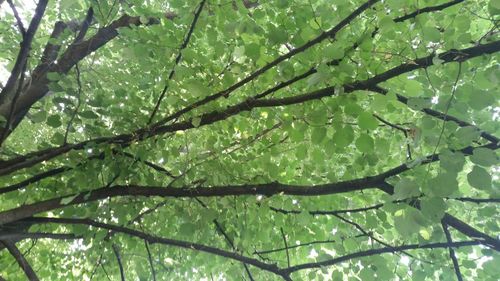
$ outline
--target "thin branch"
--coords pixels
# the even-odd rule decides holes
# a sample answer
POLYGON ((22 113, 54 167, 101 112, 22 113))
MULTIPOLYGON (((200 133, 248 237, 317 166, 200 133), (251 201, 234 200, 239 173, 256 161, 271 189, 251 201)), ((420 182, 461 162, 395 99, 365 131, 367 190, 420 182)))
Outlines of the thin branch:
MULTIPOLYGON (((218 220, 214 218, 213 222, 217 231, 224 237, 226 241, 234 251, 237 251, 237 248, 235 246, 233 241, 229 236, 224 229, 224 227, 220 224, 218 220)), ((254 281, 253 275, 251 273, 247 265, 248 264, 243 263, 244 268, 251 281, 254 281)), ((202 201, 198 198, 195 197, 195 199, 202 207, 207 208, 209 207, 202 201)))
MULTIPOLYGON (((496 250, 496 251, 500 251, 500 240, 496 238, 490 236, 476 229, 470 225, 455 217, 447 213, 446 212, 441 220, 442 224, 443 223, 454 228, 463 234, 473 239, 474 239, 482 244, 492 248, 496 250)), ((379 186, 379 189, 389 194, 394 194, 394 186, 386 182, 383 185, 379 186)), ((417 199, 412 206, 413 207, 420 208, 420 203, 417 199)))
POLYGON ((262 67, 228 88, 217 93, 208 96, 172 114, 158 122, 153 127, 157 127, 179 117, 184 114, 189 112, 192 110, 222 97, 227 97, 234 91, 252 81, 270 69, 282 62, 296 55, 329 38, 334 38, 339 31, 349 24, 359 15, 379 1, 380 0, 369 0, 353 11, 352 13, 342 20, 335 26, 326 32, 322 32, 320 35, 301 46, 292 50, 285 54, 275 59, 271 62, 262 67))
POLYGON ((82 83, 81 85, 81 81, 80 70, 78 64, 78 62, 75 66, 76 74, 77 86, 78 84, 77 95, 78 97, 77 104, 73 112, 69 121, 68 122, 64 136, 63 143, 63 145, 66 145, 69 132, 78 111, 81 105, 82 83))
POLYGON ((383 123, 395 129, 400 131, 404 134, 406 142, 407 154, 407 159, 412 159, 411 148, 409 143, 408 142, 408 132, 409 130, 398 125, 392 123, 384 119, 378 115, 377 114, 373 114, 374 117, 383 123))
POLYGON ((149 161, 140 160, 139 158, 130 153, 123 151, 121 153, 122 155, 132 159, 137 160, 139 159, 139 163, 140 162, 152 168, 157 171, 166 175, 171 178, 175 178, 178 176, 173 175, 172 172, 169 171, 163 167, 153 163, 149 161))
POLYGON ((421 249, 435 249, 453 247, 458 247, 479 245, 481 243, 477 241, 460 241, 462 242, 444 243, 416 244, 404 245, 403 246, 387 247, 362 251, 345 255, 340 257, 324 261, 311 263, 307 263, 301 264, 287 268, 282 270, 283 272, 290 273, 305 269, 318 268, 326 266, 330 266, 354 259, 386 253, 394 253, 406 250, 421 249))
MULTIPOLYGON (((500 138, 497 137, 481 129, 476 126, 465 121, 461 120, 457 118, 429 108, 424 108, 420 110, 423 111, 422 112, 439 119, 444 120, 452 121, 456 123, 462 127, 475 127, 480 133, 481 137, 489 141, 496 143, 500 142, 500 138)), ((365 89, 374 92, 385 95, 390 91, 386 89, 379 86, 375 86, 365 89)), ((398 101, 404 104, 408 104, 409 100, 408 98, 400 94, 396 94, 398 101)))
MULTIPOLYGON (((308 186, 284 184, 276 182, 261 184, 231 185, 211 187, 201 186, 195 188, 188 186, 181 188, 169 188, 154 186, 126 185, 118 185, 111 187, 101 187, 101 188, 70 195, 55 198, 37 202, 8 210, 0 212, 0 224, 3 224, 26 218, 38 213, 72 205, 100 200, 108 197, 131 196, 153 196, 178 198, 183 197, 189 198, 198 197, 215 197, 235 195, 239 196, 244 195, 263 195, 270 196, 278 194, 305 196, 311 196, 343 193, 364 190, 374 188, 379 188, 387 192, 393 192, 392 185, 388 191, 383 189, 389 186, 384 180, 402 173, 411 169, 405 164, 396 167, 374 176, 369 176, 356 179, 338 182, 308 186), (62 204, 63 198, 73 198, 70 203, 62 204)), ((428 164, 439 160, 439 154, 434 154, 422 159, 421 164, 428 164)), ((459 151, 464 154, 471 155, 475 147, 467 147, 459 151)), ((499 148, 500 144, 489 144, 480 147, 494 149, 499 148)), ((500 242, 498 242, 498 247, 500 250, 500 242)))
MULTIPOLYGON (((76 150, 85 148, 87 144, 91 143, 95 145, 103 143, 126 145, 134 141, 140 141, 157 135, 195 128, 191 119, 172 124, 156 127, 142 128, 130 134, 125 134, 108 137, 102 137, 64 146, 42 150, 9 160, 0 163, 0 175, 4 175, 23 168, 29 167, 41 162, 48 160, 72 150, 76 150)), ((238 104, 229 107, 222 111, 213 111, 199 116, 200 120, 199 126, 203 126, 227 119, 230 117, 245 111, 249 111, 256 108, 282 106, 296 104, 319 99, 335 95, 337 87, 331 86, 308 93, 289 97, 274 99, 257 100, 249 98, 238 104)), ((398 76, 404 73, 430 66, 435 55, 431 55, 426 57, 420 58, 410 63, 405 63, 366 80, 350 83, 344 85, 344 93, 350 93, 360 90, 374 90, 378 88, 377 84, 398 76)), ((460 50, 451 50, 443 53, 438 56, 445 63, 453 62, 458 58, 463 60, 486 54, 491 54, 500 50, 500 40, 495 42, 460 50)))
POLYGON ((17 22, 18 27, 20 32, 21 33, 23 38, 26 36, 26 30, 21 19, 15 6, 12 1, 13 0, 7 0, 7 2, 9 5, 17 22))
POLYGON ((144 240, 145 247, 148 255, 148 259, 150 266, 153 279, 153 281, 156 281, 156 274, 152 258, 151 253, 149 248, 149 244, 147 240, 144 240))
POLYGON ((463 197, 459 197, 457 198, 447 198, 445 199, 452 200, 453 200, 465 202, 470 202, 478 204, 483 203, 500 203, 500 198, 473 198, 463 197))
POLYGON ((286 251, 287 263, 287 267, 290 267, 290 258, 288 248, 286 237, 285 235, 282 227, 280 227, 280 231, 282 236, 282 240, 283 239, 286 251))
MULTIPOLYGON (((314 216, 317 215, 335 215, 349 213, 353 213, 364 212, 370 210, 375 210, 381 208, 385 204, 379 204, 375 205, 366 207, 351 209, 334 210, 330 211, 326 210, 320 210, 308 211, 309 214, 314 216)), ((284 214, 298 214, 302 212, 303 211, 297 210, 288 210, 277 208, 271 206, 270 209, 273 211, 284 214)))
POLYGON ((460 60, 459 62, 458 69, 455 81, 452 87, 451 97, 450 98, 447 103, 442 121, 442 127, 435 147, 433 151, 435 154, 438 149, 444 133, 445 129, 446 121, 448 121, 448 112, 451 106, 451 104, 455 96, 459 79, 462 71, 462 64, 460 60))
POLYGON ((443 10, 449 7, 453 6, 462 2, 464 2, 464 0, 456 0, 448 2, 439 5, 426 7, 416 10, 416 11, 401 17, 395 20, 395 22, 399 22, 404 21, 408 19, 413 18, 420 14, 430 12, 438 11, 443 10))
POLYGON ((150 235, 146 233, 128 228, 99 222, 88 219, 60 218, 36 217, 25 219, 30 222, 39 223, 75 224, 85 225, 110 230, 119 233, 121 233, 140 238, 141 239, 146 240, 151 244, 163 244, 193 250, 204 252, 235 260, 252 265, 264 270, 277 274, 279 269, 276 265, 265 263, 253 258, 243 256, 238 254, 202 244, 187 242, 188 241, 177 240, 150 235))
POLYGON ((33 269, 24 256, 17 247, 14 242, 13 242, 9 240, 2 240, 0 243, 4 245, 12 256, 13 256, 21 268, 25 273, 25 274, 30 281, 39 281, 39 279, 33 269))
POLYGON ((121 279, 121 281, 125 281, 125 276, 123 266, 121 260, 121 258, 118 247, 116 244, 112 244, 112 248, 116 258, 117 262, 119 266, 120 273, 121 279))
POLYGON ((317 244, 337 243, 339 241, 331 240, 321 240, 319 241, 314 241, 306 243, 295 245, 293 245, 281 248, 274 249, 268 250, 256 251, 255 250, 253 254, 267 254, 282 251, 295 248, 312 245, 317 244))
MULTIPOLYGON (((454 249, 451 247, 449 247, 449 253, 451 260, 452 260, 456 276, 458 281, 463 281, 463 277, 461 272, 460 269, 456 255, 454 249)), ((442 227, 446 237, 448 243, 453 243, 451 235, 446 224, 442 222, 442 227)))
POLYGON ((181 60, 182 56, 182 52, 188 45, 193 32, 194 32, 195 27, 201 13, 206 2, 206 0, 202 0, 199 5, 196 11, 192 22, 185 38, 182 44, 179 49, 179 52, 175 60, 174 66, 173 66, 163 89, 150 116, 147 124, 150 125, 153 120, 167 91, 169 83, 175 74, 175 69, 181 60))

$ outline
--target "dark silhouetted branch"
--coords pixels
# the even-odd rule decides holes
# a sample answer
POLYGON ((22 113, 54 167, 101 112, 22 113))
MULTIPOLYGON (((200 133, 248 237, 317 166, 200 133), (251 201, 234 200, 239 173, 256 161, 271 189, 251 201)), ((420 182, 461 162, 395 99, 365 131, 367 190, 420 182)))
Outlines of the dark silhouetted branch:
POLYGON ((15 243, 9 240, 2 240, 0 243, 4 245, 12 256, 13 256, 19 265, 25 273, 29 281, 39 281, 39 279, 33 269, 24 256, 15 244, 15 243))

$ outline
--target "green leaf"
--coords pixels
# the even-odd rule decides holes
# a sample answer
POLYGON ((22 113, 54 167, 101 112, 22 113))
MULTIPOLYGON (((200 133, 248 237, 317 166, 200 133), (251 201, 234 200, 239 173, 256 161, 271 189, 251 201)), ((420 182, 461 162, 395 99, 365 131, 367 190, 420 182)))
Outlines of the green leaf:
POLYGON ((269 39, 271 43, 275 45, 284 43, 287 41, 288 37, 287 33, 281 28, 278 28, 273 25, 270 25, 269 32, 269 39))
POLYGON ((423 91, 422 86, 418 81, 412 80, 407 80, 405 83, 405 92, 407 96, 412 97, 420 96, 421 95, 423 91))
POLYGON ((57 128, 61 126, 62 124, 60 117, 57 115, 52 115, 48 117, 46 122, 50 127, 57 128))
POLYGON ((47 79, 51 81, 57 81, 61 79, 61 75, 59 73, 55 72, 48 72, 47 75, 47 79))
POLYGON ((65 197, 60 200, 60 204, 65 205, 69 204, 70 203, 77 197, 78 197, 79 194, 75 194, 75 195, 67 197, 65 197))
POLYGON ((434 27, 428 26, 427 26, 423 28, 424 39, 429 41, 438 42, 440 41, 441 35, 439 31, 434 27))
POLYGON ((326 136, 326 129, 323 127, 317 127, 312 130, 311 139, 311 141, 316 144, 320 144, 326 136))
POLYGON ((201 117, 196 117, 192 118, 191 122, 194 127, 196 128, 200 126, 201 121, 201 117))
POLYGON ((361 152, 365 153, 369 153, 373 151, 374 147, 374 142, 372 138, 369 135, 365 134, 361 134, 356 141, 355 145, 359 150, 361 152))
POLYGON ((439 197, 447 197, 451 195, 458 190, 458 182, 456 178, 457 177, 456 173, 444 172, 446 173, 441 173, 435 177, 429 180, 427 186, 426 193, 432 195, 439 197))
POLYGON ((202 96, 206 95, 209 91, 201 81, 195 80, 190 80, 186 86, 187 90, 194 96, 202 96))
POLYGON ((334 142, 335 146, 340 148, 344 148, 351 144, 353 142, 354 138, 354 132, 352 128, 353 127, 347 126, 336 130, 332 138, 333 143, 334 142))
POLYGON ((423 228, 421 229, 420 229, 419 233, 421 237, 425 240, 429 240, 431 236, 431 234, 427 229, 423 228))
POLYGON ((191 236, 195 233, 196 229, 196 225, 192 223, 185 223, 181 225, 179 229, 179 233, 182 235, 191 236))
POLYGON ((344 51, 342 47, 335 45, 329 45, 324 50, 324 52, 325 56, 329 59, 342 59, 344 56, 344 51))
POLYGON ((417 222, 417 215, 414 213, 417 211, 406 208, 395 213, 394 220, 394 226, 397 231, 404 237, 412 236, 418 232, 421 226, 417 222))
POLYGON ((476 164, 487 167, 492 166, 498 163, 499 159, 494 151, 488 148, 484 148, 480 147, 481 148, 475 148, 473 152, 473 154, 470 158, 471 161, 476 164))
POLYGON ((445 213, 447 207, 445 202, 442 198, 432 197, 424 197, 421 201, 421 211, 423 215, 433 221, 438 222, 441 220, 445 213))
POLYGON ((465 127, 460 127, 454 134, 457 139, 460 146, 467 146, 471 144, 475 141, 480 137, 480 131, 476 128, 478 127, 471 126, 467 126, 465 127))
POLYGON ((498 9, 500 9, 500 0, 490 0, 490 4, 493 8, 498 9))
POLYGON ((471 186, 481 190, 487 190, 491 188, 492 180, 490 173, 483 168, 479 166, 474 166, 471 172, 467 174, 467 179, 468 181, 471 186))
POLYGON ((489 106, 491 106, 495 103, 496 99, 495 98, 490 92, 486 91, 474 91, 476 92, 470 94, 468 101, 469 106, 473 109, 476 110, 481 110, 489 106))
POLYGON ((453 152, 447 149, 446 149, 442 151, 441 152, 439 156, 440 162, 439 162, 441 167, 449 172, 454 173, 456 174, 462 170, 465 163, 465 156, 460 152, 453 152))
POLYGON ((360 128, 360 129, 369 130, 373 130, 377 128, 378 128, 378 122, 376 118, 370 113, 366 112, 362 112, 358 117, 358 124, 360 128))
POLYGON ((420 190, 418 184, 414 181, 406 178, 402 178, 395 186, 395 191, 393 197, 396 200, 409 198, 413 197, 421 195, 420 194, 420 190))
POLYGON ((84 118, 89 119, 95 119, 99 118, 99 115, 98 115, 92 111, 81 111, 83 112, 79 112, 78 115, 84 118))

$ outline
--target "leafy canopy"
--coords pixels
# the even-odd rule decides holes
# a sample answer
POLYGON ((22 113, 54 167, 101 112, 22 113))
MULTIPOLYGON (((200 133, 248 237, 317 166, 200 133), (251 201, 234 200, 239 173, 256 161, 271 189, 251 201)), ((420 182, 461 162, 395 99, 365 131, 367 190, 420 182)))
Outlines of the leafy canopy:
POLYGON ((114 1, 74 0, 0 1, 0 248, 0 280, 304 280, 496 280, 500 276, 498 226, 499 109, 498 68, 500 0, 461 1, 421 0, 267 0, 114 1))

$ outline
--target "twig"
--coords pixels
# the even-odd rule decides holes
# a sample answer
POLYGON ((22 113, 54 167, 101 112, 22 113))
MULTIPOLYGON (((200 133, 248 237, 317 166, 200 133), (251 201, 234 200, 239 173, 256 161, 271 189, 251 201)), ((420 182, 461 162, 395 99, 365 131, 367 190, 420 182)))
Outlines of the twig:
POLYGON ((409 130, 400 126, 397 125, 389 122, 385 120, 376 114, 373 114, 374 117, 383 123, 389 126, 402 132, 403 132, 404 136, 405 136, 407 151, 407 159, 412 159, 411 148, 409 143, 408 142, 408 132, 409 130))
POLYGON ((187 46, 189 42, 193 32, 202 10, 206 0, 202 0, 199 5, 192 22, 188 32, 182 44, 179 49, 179 52, 175 60, 174 64, 163 89, 157 102, 150 116, 148 121, 148 125, 152 123, 153 120, 168 89, 169 82, 173 77, 175 73, 175 68, 179 63, 182 58, 182 52, 187 46))
POLYGON ((76 107, 67 125, 66 131, 64 136, 63 145, 67 145, 67 140, 70 128, 71 128, 73 121, 81 105, 81 97, 82 87, 80 75, 80 70, 78 64, 76 62, 75 66, 78 89, 77 91, 78 99, 76 107))
MULTIPOLYGON (((449 247, 449 253, 451 260, 452 260, 456 276, 458 281, 463 281, 463 277, 461 272, 460 269, 456 255, 454 249, 451 247, 449 247)), ((449 244, 453 243, 451 235, 448 229, 448 225, 446 225, 443 221, 442 223, 442 227, 446 237, 447 241, 449 244)))
POLYGON ((125 278, 123 266, 121 260, 121 258, 119 252, 118 246, 115 245, 117 244, 113 244, 112 247, 114 253, 116 257, 119 267, 121 279, 121 281, 125 281, 125 278))
POLYGON ((156 274, 152 258, 151 253, 149 248, 149 244, 147 240, 144 240, 145 246, 148 256, 148 258, 150 266, 153 279, 153 281, 156 281, 156 274))
POLYGON ((26 30, 21 19, 15 6, 12 1, 13 0, 7 0, 7 2, 11 8, 15 18, 17 22, 18 27, 21 33, 23 38, 26 36, 26 30))
POLYGON ((281 234, 283 239, 286 251, 287 263, 287 267, 290 267, 290 260, 288 247, 286 237, 285 235, 282 227, 280 227, 281 234))
MULTIPOLYGON (((213 219, 213 222, 217 230, 225 239, 230 246, 234 251, 238 251, 234 244, 233 240, 231 239, 217 219, 213 219)), ((246 263, 243 263, 244 268, 251 281, 255 281, 246 263)), ((198 198, 195 197, 195 199, 202 207, 207 208, 209 207, 202 201, 198 198)))

